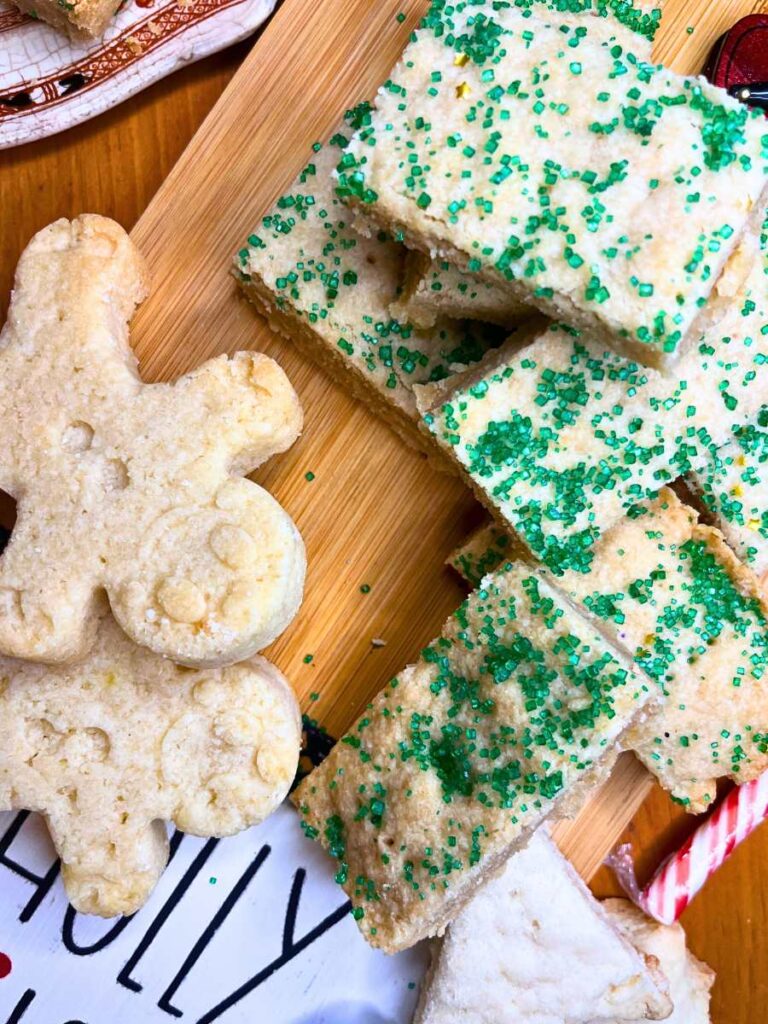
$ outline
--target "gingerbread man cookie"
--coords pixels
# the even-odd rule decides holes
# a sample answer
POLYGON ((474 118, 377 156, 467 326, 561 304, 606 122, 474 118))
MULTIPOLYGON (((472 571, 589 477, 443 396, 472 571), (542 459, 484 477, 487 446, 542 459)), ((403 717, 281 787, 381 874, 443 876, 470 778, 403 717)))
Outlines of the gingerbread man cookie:
POLYGON ((85 656, 93 642, 99 591, 105 590, 117 620, 134 641, 176 661, 195 666, 227 664, 247 657, 271 642, 289 624, 301 601, 305 568, 304 546, 292 520, 266 491, 243 477, 274 454, 286 450, 300 434, 302 417, 297 397, 281 368, 267 356, 249 352, 213 359, 173 384, 143 384, 128 342, 128 320, 148 289, 142 259, 122 228, 106 219, 88 214, 70 223, 62 219, 37 234, 21 257, 7 322, 0 336, 0 404, 5 438, 0 454, 0 487, 17 499, 17 523, 0 563, 0 654, 55 663, 85 656))
POLYGON ((108 916, 133 913, 146 901, 169 859, 166 821, 172 821, 183 831, 202 836, 221 836, 235 833, 264 819, 286 797, 296 771, 301 739, 301 719, 295 697, 279 671, 261 656, 223 669, 197 670, 178 666, 132 643, 108 614, 101 621, 93 649, 82 663, 53 667, 0 657, 0 810, 27 808, 43 813, 62 864, 62 874, 69 899, 78 911, 108 916))

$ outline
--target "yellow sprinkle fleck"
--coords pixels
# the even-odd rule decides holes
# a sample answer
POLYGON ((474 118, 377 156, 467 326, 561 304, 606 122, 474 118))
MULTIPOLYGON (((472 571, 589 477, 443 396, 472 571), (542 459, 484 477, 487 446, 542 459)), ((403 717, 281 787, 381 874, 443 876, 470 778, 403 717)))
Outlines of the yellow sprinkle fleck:
POLYGON ((647 647, 653 644, 656 638, 655 634, 651 633, 646 635, 644 642, 647 647))
POLYGON ((465 53, 461 53, 456 56, 454 60, 454 65, 458 67, 464 67, 469 61, 469 56, 465 53))
POLYGON ((471 88, 467 82, 463 82, 457 86, 456 90, 456 94, 457 98, 463 98, 471 94, 471 88))
POLYGON ((740 466, 744 466, 746 463, 746 458, 744 454, 740 454, 736 459, 736 464, 740 466))
POLYGON ((731 490, 731 494, 734 496, 739 497, 743 496, 743 488, 737 484, 731 490))
POLYGON ((748 529, 754 532, 758 530, 760 526, 760 520, 753 518, 748 521, 747 525, 748 529))

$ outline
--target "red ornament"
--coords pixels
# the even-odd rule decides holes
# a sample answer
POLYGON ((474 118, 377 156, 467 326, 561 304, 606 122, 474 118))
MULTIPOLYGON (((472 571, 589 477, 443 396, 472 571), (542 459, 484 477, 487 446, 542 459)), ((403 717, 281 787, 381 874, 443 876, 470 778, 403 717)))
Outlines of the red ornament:
POLYGON ((12 962, 9 956, 0 952, 0 980, 6 977, 12 972, 12 962))
POLYGON ((725 89, 733 86, 752 83, 768 82, 768 14, 755 14, 743 18, 718 40, 711 52, 704 71, 705 76, 714 84, 725 89))

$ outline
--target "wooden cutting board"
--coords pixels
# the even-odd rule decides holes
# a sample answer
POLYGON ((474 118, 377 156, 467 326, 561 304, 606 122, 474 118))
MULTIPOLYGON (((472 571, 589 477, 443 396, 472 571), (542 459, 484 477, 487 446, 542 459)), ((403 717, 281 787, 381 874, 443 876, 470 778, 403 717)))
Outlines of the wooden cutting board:
MULTIPOLYGON (((254 347, 279 359, 299 393, 306 415, 305 434, 289 453, 271 462, 257 475, 293 515, 305 537, 310 561, 306 599, 297 621, 267 653, 293 681, 306 711, 338 736, 368 700, 439 632, 442 622, 464 597, 461 586, 444 564, 445 557, 479 519, 481 510, 458 479, 438 473, 284 341, 276 337, 241 297, 229 272, 232 254, 309 157, 311 144, 332 130, 345 108, 372 94, 393 65, 427 4, 425 0, 286 0, 136 226, 132 235, 149 260, 155 288, 134 322, 133 339, 147 380, 172 379, 219 352, 254 347), (386 646, 371 646, 374 638, 386 641, 386 646)), ((595 795, 578 822, 561 826, 557 837, 578 868, 590 877, 650 789, 648 775, 631 756, 625 755, 604 790, 595 795)), ((681 71, 698 70, 715 38, 741 16, 765 8, 765 4, 723 0, 667 0, 656 56, 681 71)))

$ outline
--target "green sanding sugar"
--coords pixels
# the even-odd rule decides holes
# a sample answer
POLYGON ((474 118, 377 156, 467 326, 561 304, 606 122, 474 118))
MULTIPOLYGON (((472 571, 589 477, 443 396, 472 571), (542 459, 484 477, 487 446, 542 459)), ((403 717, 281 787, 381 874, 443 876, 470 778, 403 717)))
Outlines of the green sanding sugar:
POLYGON ((768 408, 763 405, 754 419, 736 429, 730 442, 709 453, 707 459, 690 474, 689 481, 740 558, 762 576, 768 569, 768 408))
MULTIPOLYGON (((724 775, 741 782, 755 777, 768 767, 768 711, 762 696, 768 664, 768 619, 755 577, 738 565, 715 531, 695 526, 695 514, 683 506, 673 492, 666 490, 656 499, 639 507, 635 516, 618 523, 596 544, 592 574, 566 572, 558 584, 599 621, 607 637, 632 649, 636 665, 656 681, 668 698, 661 711, 627 733, 624 746, 633 749, 674 798, 691 810, 703 811, 716 795, 716 781, 724 775)), ((476 533, 451 561, 460 571, 486 554, 490 559, 498 546, 495 526, 476 533)))
POLYGON ((286 330, 293 336, 302 336, 317 356, 341 365, 358 388, 362 379, 396 413, 414 420, 413 384, 445 378, 454 368, 474 363, 505 337, 502 331, 489 325, 442 319, 429 331, 419 330, 407 320, 394 317, 390 308, 399 296, 406 254, 404 248, 383 232, 362 233, 353 226, 354 214, 335 195, 333 173, 354 131, 366 125, 370 117, 370 106, 362 104, 347 113, 341 126, 324 145, 313 147, 312 158, 288 191, 277 200, 236 258, 236 275, 247 295, 272 318, 276 314, 289 320, 286 330))
POLYGON ((306 826, 338 859, 338 876, 357 909, 364 910, 361 926, 374 944, 391 951, 424 935, 448 892, 458 899, 471 868, 490 862, 522 840, 563 797, 604 758, 611 757, 615 739, 651 695, 651 689, 554 588, 528 568, 509 565, 491 577, 451 617, 440 636, 425 648, 419 661, 391 682, 295 795, 306 826), (416 817, 419 829, 407 826, 416 817))
POLYGON ((668 376, 620 356, 557 324, 522 346, 513 338, 488 372, 452 389, 422 389, 419 400, 426 424, 488 502, 539 558, 558 574, 570 569, 589 572, 594 545, 606 528, 668 483, 713 459, 716 450, 760 410, 762 389, 768 385, 768 343, 758 328, 766 322, 765 253, 747 280, 739 301, 728 306, 714 331, 680 362, 677 376, 668 376))
POLYGON ((696 337, 701 312, 765 189, 768 176, 768 138, 762 117, 700 79, 682 77, 651 62, 649 45, 659 18, 628 3, 535 0, 493 4, 461 0, 436 0, 338 163, 338 196, 364 210, 365 216, 420 248, 452 255, 455 263, 509 288, 512 299, 528 299, 552 316, 564 315, 560 296, 567 296, 568 321, 598 333, 613 347, 648 364, 669 369, 696 337), (646 184, 652 175, 660 184, 649 193, 646 184))

